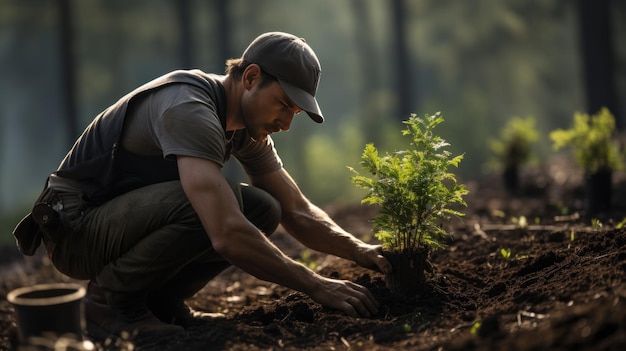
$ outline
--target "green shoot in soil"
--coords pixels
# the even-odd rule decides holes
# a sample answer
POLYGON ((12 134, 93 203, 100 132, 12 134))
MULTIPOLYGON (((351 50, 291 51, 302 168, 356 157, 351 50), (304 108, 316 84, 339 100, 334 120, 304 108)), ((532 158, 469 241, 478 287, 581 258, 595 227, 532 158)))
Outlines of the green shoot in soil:
POLYGON ((508 249, 501 248, 500 251, 501 256, 505 259, 507 260, 511 258, 511 251, 512 250, 508 249))
POLYGON ((312 252, 306 249, 301 251, 300 256, 295 260, 301 263, 307 267, 313 270, 317 267, 318 263, 312 257, 312 252))
POLYGON ((520 229, 527 229, 528 227, 528 221, 526 217, 525 216, 521 216, 518 218, 514 217, 512 218, 512 222, 517 225, 520 229))
POLYGON ((603 225, 603 224, 600 219, 596 218, 592 218, 591 221, 591 225, 593 230, 595 231, 599 231, 602 229, 603 225))
POLYGON ((470 334, 473 335, 478 335, 478 333, 482 324, 482 321, 479 319, 472 324, 470 331, 470 334))

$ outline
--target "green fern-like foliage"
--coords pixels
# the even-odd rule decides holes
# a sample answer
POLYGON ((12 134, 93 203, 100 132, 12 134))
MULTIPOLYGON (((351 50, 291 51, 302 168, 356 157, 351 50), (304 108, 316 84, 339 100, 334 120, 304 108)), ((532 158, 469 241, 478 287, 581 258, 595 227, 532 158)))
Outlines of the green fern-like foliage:
POLYGON ((585 172, 591 174, 599 171, 616 170, 623 168, 623 156, 613 139, 613 135, 615 131, 615 118, 607 108, 602 108, 596 115, 590 115, 583 113, 575 113, 572 127, 566 130, 560 129, 555 130, 550 133, 550 137, 553 142, 553 149, 558 150, 562 148, 568 147, 572 149, 576 162, 583 168, 585 172))
POLYGON ((369 172, 370 176, 359 174, 354 168, 348 167, 354 174, 350 180, 358 187, 368 191, 361 203, 380 206, 380 211, 372 221, 376 237, 380 240, 384 248, 393 252, 414 252, 424 248, 435 249, 444 247, 444 240, 449 235, 441 226, 441 222, 453 216, 464 216, 461 212, 452 208, 453 204, 467 205, 463 198, 468 192, 463 184, 458 184, 455 175, 448 171, 450 166, 458 167, 464 155, 454 156, 445 149, 449 144, 433 132, 434 128, 445 120, 440 113, 420 118, 413 114, 403 122, 406 126, 401 135, 411 137, 410 148, 392 153, 381 154, 373 144, 367 144, 362 154, 360 165, 369 172))
POLYGON ((530 116, 525 118, 517 117, 512 117, 500 131, 498 138, 489 140, 489 145, 496 158, 492 162, 504 168, 523 164, 531 160, 532 153, 531 146, 539 137, 539 133, 536 128, 534 117, 530 116))

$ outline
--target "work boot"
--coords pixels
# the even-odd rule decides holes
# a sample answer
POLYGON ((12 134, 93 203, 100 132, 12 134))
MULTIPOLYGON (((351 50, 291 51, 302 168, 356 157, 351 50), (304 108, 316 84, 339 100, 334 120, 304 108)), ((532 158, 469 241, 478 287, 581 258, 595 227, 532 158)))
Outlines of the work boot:
POLYGON ((165 323, 156 318, 146 306, 142 298, 129 294, 118 294, 105 291, 94 282, 89 282, 87 293, 83 300, 88 333, 93 338, 103 340, 112 336, 126 338, 137 338, 161 336, 181 336, 186 333, 182 327, 165 323), (110 295, 108 299, 104 296, 110 295))
POLYGON ((185 328, 195 324, 203 323, 225 318, 225 315, 221 313, 213 313, 197 311, 189 307, 182 298, 162 297, 158 296, 148 297, 147 305, 150 310, 162 322, 175 324, 185 328))

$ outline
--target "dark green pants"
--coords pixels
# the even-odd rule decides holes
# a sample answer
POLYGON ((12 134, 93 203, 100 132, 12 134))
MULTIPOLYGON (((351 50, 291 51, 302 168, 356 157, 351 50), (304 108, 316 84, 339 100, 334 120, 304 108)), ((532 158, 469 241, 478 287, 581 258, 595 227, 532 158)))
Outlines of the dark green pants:
MULTIPOLYGON (((88 209, 80 219, 71 223, 72 227, 63 238, 54 243, 52 261, 59 271, 73 278, 95 280, 101 286, 111 292, 133 294, 157 292, 163 294, 186 298, 196 293, 212 278, 230 265, 214 251, 208 236, 203 228, 197 215, 185 195, 179 180, 151 185, 123 194, 98 207, 88 209)), ((245 216, 267 235, 272 234, 280 222, 280 206, 276 200, 263 190, 242 184, 231 184, 245 216)))

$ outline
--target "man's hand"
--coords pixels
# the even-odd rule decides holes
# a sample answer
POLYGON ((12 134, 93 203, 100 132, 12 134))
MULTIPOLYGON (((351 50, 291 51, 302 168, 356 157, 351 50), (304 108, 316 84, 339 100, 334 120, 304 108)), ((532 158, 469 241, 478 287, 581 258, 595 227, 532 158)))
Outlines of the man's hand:
POLYGON ((384 273, 389 273, 392 271, 392 267, 390 263, 382 254, 382 249, 380 245, 374 245, 362 243, 356 248, 355 257, 355 262, 362 267, 378 271, 384 273))
POLYGON ((316 302, 324 306, 338 310, 343 312, 350 316, 356 317, 360 316, 367 317, 377 314, 379 304, 368 289, 362 286, 346 280, 339 280, 321 277, 321 285, 317 287, 315 291, 309 292, 308 295, 316 302))

